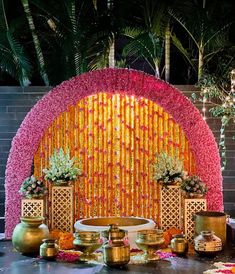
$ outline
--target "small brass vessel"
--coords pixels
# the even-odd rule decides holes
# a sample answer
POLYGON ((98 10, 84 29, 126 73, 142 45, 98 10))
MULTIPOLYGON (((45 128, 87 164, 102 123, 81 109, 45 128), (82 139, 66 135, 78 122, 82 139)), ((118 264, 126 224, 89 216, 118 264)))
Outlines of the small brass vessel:
POLYGON ((59 247, 56 243, 56 240, 54 239, 44 239, 43 242, 44 243, 40 245, 40 256, 45 259, 50 260, 54 259, 58 253, 59 251, 59 247))
POLYGON ((171 242, 171 251, 179 256, 184 255, 188 252, 188 243, 186 239, 185 240, 185 235, 181 234, 175 234, 172 239, 171 242))
POLYGON ((129 242, 124 238, 127 237, 127 231, 118 228, 116 224, 111 224, 109 230, 106 230, 102 232, 102 236, 103 236, 109 240, 104 244, 103 249, 103 255, 104 263, 109 266, 112 267, 121 267, 127 265, 130 260, 130 247, 129 242))
POLYGON ((143 258, 145 262, 159 260, 160 258, 156 253, 156 252, 164 242, 163 232, 162 230, 154 229, 152 230, 145 230, 139 231, 137 232, 137 236, 136 243, 139 248, 144 251, 143 258))
POLYGON ((96 250, 102 246, 102 241, 100 237, 100 233, 95 231, 80 231, 75 233, 75 239, 73 242, 75 249, 80 251, 83 253, 80 257, 81 262, 82 261, 86 261, 95 260, 96 258, 96 256, 92 253, 96 250))
POLYGON ((222 242, 220 238, 216 236, 215 236, 213 231, 201 231, 200 236, 199 234, 196 238, 195 236, 194 243, 195 243, 194 248, 197 253, 202 256, 205 256, 212 257, 218 254, 222 249, 222 242))
POLYGON ((214 234, 221 239, 223 246, 223 248, 226 244, 226 227, 228 215, 223 212, 209 211, 202 211, 195 213, 194 217, 195 223, 195 237, 199 235, 200 235, 201 231, 214 231, 214 234))

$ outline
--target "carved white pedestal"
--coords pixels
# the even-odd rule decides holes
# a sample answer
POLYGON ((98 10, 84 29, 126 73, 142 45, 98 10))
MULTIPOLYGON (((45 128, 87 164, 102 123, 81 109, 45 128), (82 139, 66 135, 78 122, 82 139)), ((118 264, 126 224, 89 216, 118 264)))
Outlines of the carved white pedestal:
POLYGON ((26 217, 44 217, 45 214, 44 209, 44 199, 22 199, 21 204, 21 216, 26 217))
POLYGON ((73 186, 52 186, 51 191, 51 214, 50 218, 51 220, 51 229, 58 229, 65 232, 73 232, 74 218, 74 207, 73 186))
POLYGON ((195 227, 194 214, 197 212, 201 211, 205 211, 207 210, 207 206, 206 199, 202 198, 198 198, 194 199, 185 198, 184 201, 184 232, 189 243, 192 244, 194 243, 193 238, 194 240, 195 227))
POLYGON ((166 188, 161 187, 160 196, 160 225, 161 229, 166 230, 172 227, 175 227, 179 229, 182 229, 182 208, 181 191, 179 186, 169 186, 166 188))

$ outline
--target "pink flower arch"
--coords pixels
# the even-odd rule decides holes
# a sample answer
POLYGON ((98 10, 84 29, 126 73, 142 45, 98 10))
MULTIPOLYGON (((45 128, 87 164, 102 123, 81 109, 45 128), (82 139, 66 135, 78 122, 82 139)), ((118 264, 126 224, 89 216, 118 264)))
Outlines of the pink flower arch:
POLYGON ((5 232, 6 238, 11 238, 12 233, 15 226, 19 221, 20 213, 20 197, 18 191, 23 180, 30 175, 33 158, 44 132, 58 115, 66 110, 69 106, 74 105, 82 98, 94 94, 101 92, 125 94, 144 97, 157 103, 166 110, 183 129, 187 137, 195 157, 197 173, 207 184, 209 189, 207 198, 209 210, 223 211, 222 178, 218 149, 213 134, 203 119, 200 113, 194 106, 187 97, 175 88, 163 81, 142 72, 124 69, 104 69, 87 73, 73 78, 65 82, 54 88, 41 99, 31 110, 24 119, 13 140, 7 164, 5 185, 6 191, 5 232))

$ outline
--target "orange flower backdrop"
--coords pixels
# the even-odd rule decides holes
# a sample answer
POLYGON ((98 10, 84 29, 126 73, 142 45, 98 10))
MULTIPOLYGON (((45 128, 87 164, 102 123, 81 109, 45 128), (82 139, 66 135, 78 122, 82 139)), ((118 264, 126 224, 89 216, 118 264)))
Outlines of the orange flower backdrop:
POLYGON ((149 100, 132 96, 126 96, 118 94, 99 93, 80 100, 75 106, 71 106, 68 110, 55 119, 53 123, 44 134, 34 158, 34 172, 36 176, 42 176, 42 169, 48 166, 49 159, 55 148, 70 148, 70 155, 82 159, 84 173, 75 184, 75 219, 97 216, 140 216, 158 221, 159 205, 159 190, 157 184, 152 179, 152 166, 156 153, 164 151, 171 155, 178 156, 184 163, 184 168, 191 173, 195 173, 195 161, 187 140, 182 129, 176 124, 171 116, 155 103, 149 100))

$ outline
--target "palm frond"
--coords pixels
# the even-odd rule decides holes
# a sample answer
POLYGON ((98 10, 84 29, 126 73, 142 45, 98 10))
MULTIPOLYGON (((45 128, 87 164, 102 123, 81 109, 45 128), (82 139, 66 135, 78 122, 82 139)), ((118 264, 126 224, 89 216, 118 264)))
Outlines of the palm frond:
POLYGON ((191 29, 190 30, 186 23, 181 17, 177 16, 178 15, 174 13, 173 10, 170 10, 168 11, 172 18, 173 18, 183 27, 190 37, 194 42, 198 49, 199 47, 199 45, 197 40, 196 40, 194 35, 191 29))
POLYGON ((160 44, 160 39, 154 35, 150 33, 142 33, 133 39, 124 47, 123 52, 124 56, 141 56, 145 58, 149 58, 154 59, 158 57, 160 57, 162 50, 160 44))
POLYGON ((134 38, 142 33, 144 33, 144 31, 139 28, 129 27, 127 27, 123 29, 122 34, 127 37, 132 38, 134 38))
POLYGON ((195 71, 196 71, 196 68, 194 63, 192 62, 191 57, 187 50, 187 48, 186 50, 180 41, 174 33, 171 37, 172 39, 172 41, 174 45, 182 54, 190 64, 195 71))
POLYGON ((217 41, 217 45, 223 46, 224 44, 224 39, 223 40, 221 39, 223 36, 223 39, 225 36, 225 30, 229 30, 227 29, 233 24, 229 23, 225 25, 215 31, 209 36, 208 37, 206 41, 204 42, 204 46, 207 46, 212 40, 217 41), (218 38, 220 37, 220 41, 218 38))
POLYGON ((137 60, 143 58, 151 67, 155 72, 156 69, 156 64, 160 63, 160 60, 162 56, 162 43, 160 38, 155 35, 151 33, 142 33, 130 41, 123 49, 123 56, 126 57, 128 56, 134 58, 137 60))
POLYGON ((0 40, 0 64, 1 70, 7 73, 19 81, 22 86, 28 85, 30 83, 29 79, 31 75, 31 70, 32 68, 30 63, 23 49, 23 47, 9 30, 4 33, 1 33, 0 40))

